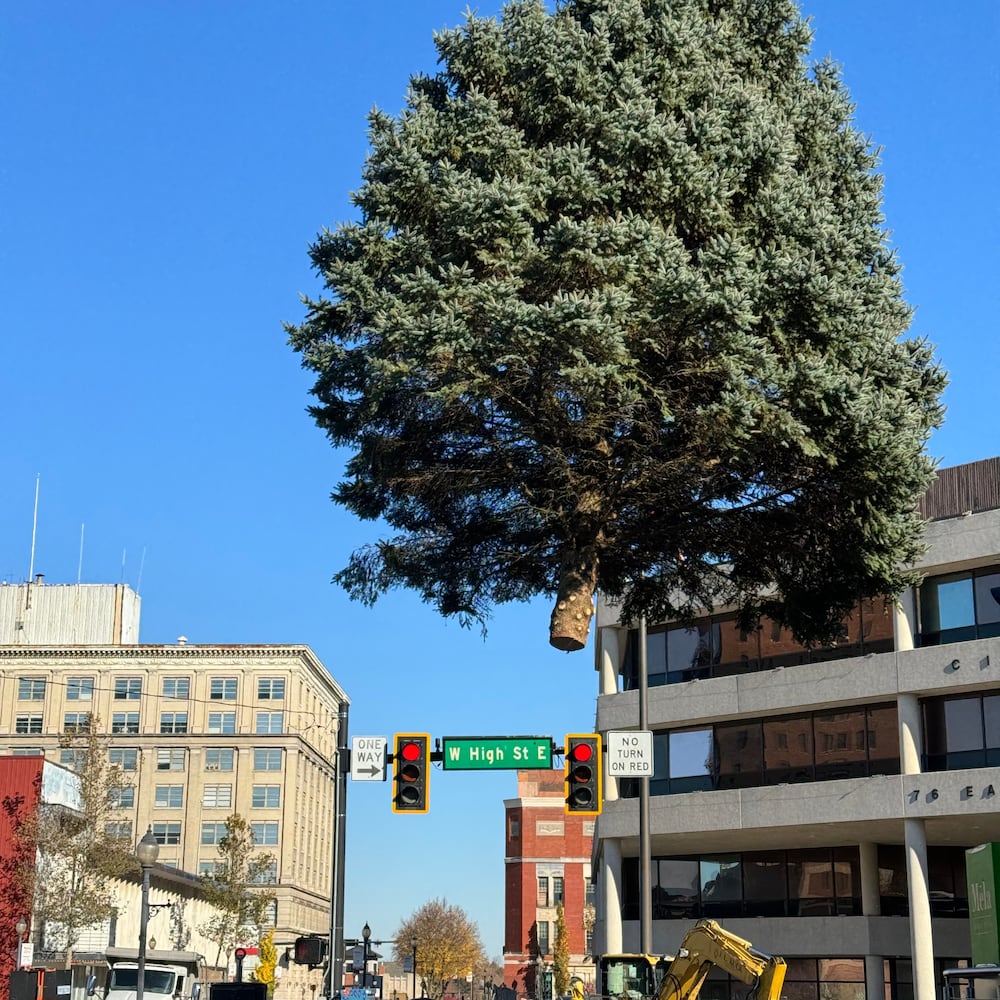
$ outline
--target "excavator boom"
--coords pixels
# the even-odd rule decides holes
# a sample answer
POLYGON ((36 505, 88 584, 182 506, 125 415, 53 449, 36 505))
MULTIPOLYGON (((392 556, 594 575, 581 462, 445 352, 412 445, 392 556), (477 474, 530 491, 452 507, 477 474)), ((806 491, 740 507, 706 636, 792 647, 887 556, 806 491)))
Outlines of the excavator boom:
POLYGON ((677 955, 666 968, 656 1000, 696 1000, 703 983, 713 967, 719 967, 741 981, 754 987, 751 993, 755 1000, 779 1000, 786 972, 786 963, 782 958, 763 953, 753 948, 751 943, 726 930, 713 920, 702 920, 686 934, 677 955))
POLYGON ((687 932, 675 957, 667 956, 661 959, 645 955, 604 955, 599 960, 599 993, 612 1000, 697 1000, 702 985, 713 968, 718 967, 750 987, 746 1000, 780 1000, 786 969, 785 959, 756 950, 749 942, 728 931, 713 920, 702 920, 687 932))

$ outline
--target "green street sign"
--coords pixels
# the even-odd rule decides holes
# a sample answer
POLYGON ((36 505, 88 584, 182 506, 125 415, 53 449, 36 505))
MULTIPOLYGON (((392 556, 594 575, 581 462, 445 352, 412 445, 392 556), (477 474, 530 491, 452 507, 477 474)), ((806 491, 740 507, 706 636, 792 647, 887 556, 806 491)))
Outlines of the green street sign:
POLYGON ((443 751, 442 760, 442 769, 463 770, 543 769, 552 767, 552 742, 550 737, 443 737, 442 742, 443 751))

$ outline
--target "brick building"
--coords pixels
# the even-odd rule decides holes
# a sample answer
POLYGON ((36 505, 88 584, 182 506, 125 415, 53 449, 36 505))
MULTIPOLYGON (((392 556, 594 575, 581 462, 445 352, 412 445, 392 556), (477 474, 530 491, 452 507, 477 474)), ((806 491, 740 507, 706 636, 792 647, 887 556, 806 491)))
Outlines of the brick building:
POLYGON ((552 970, 558 903, 563 904, 570 947, 570 974, 580 976, 592 992, 595 970, 590 957, 593 914, 591 855, 595 822, 592 817, 567 815, 564 810, 564 783, 562 770, 527 770, 517 772, 517 798, 505 800, 505 891, 504 982, 522 996, 552 999, 552 970))

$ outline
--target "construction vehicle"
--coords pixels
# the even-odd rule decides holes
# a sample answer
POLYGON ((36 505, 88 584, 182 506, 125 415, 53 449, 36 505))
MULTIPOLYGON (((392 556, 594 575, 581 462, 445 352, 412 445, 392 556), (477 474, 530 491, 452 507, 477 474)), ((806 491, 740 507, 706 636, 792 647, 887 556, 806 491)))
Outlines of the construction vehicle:
POLYGON ((687 932, 675 957, 658 957, 643 955, 604 955, 598 961, 599 991, 603 996, 625 1000, 696 1000, 703 983, 713 968, 719 968, 751 987, 746 996, 755 1000, 779 1000, 786 972, 785 959, 755 950, 751 943, 726 930, 714 920, 702 920, 687 932))

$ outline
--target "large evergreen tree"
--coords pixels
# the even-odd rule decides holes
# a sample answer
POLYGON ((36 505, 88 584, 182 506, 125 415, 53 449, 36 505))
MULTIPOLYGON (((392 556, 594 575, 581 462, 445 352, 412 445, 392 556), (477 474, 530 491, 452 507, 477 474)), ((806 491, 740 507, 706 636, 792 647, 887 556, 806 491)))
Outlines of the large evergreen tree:
POLYGON ((911 317, 883 222, 876 152, 852 122, 853 106, 832 64, 807 65, 811 35, 793 0, 562 0, 551 13, 540 0, 513 0, 498 20, 469 17, 463 27, 437 35, 441 72, 413 78, 406 109, 397 117, 375 110, 370 119, 371 151, 355 201, 361 218, 320 235, 311 256, 331 295, 310 302, 304 323, 289 329, 291 342, 316 377, 312 414, 334 443, 354 450, 334 499, 364 519, 381 519, 397 533, 355 553, 336 579, 366 603, 397 584, 414 588, 443 614, 483 622, 494 603, 554 595, 550 642, 568 651, 585 645, 595 588, 623 601, 624 617, 685 615, 722 602, 740 607, 747 622, 766 611, 806 641, 827 639, 858 596, 894 595, 908 579, 900 569, 920 551, 915 501, 933 474, 925 442, 940 419, 943 377, 926 342, 903 338, 911 317))

